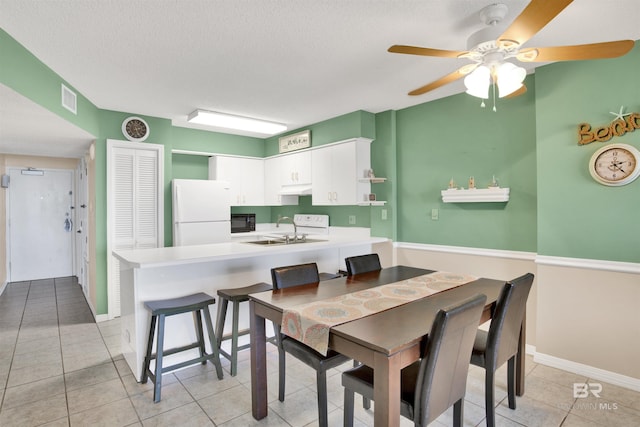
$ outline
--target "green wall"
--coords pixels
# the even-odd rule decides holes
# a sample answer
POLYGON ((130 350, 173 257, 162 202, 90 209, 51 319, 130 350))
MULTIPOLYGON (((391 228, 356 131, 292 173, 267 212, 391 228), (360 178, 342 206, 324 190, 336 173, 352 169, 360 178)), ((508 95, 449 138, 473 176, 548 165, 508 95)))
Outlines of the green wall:
POLYGON ((191 179, 208 179, 208 163, 209 158, 205 156, 177 154, 173 154, 172 159, 172 175, 174 178, 191 179))
POLYGON ((626 112, 640 112, 640 45, 636 44, 635 48, 627 55, 618 59, 583 62, 557 63, 540 68, 536 73, 536 96, 538 177, 538 253, 545 255, 640 263, 640 227, 638 219, 640 211, 640 179, 622 187, 608 187, 595 182, 588 172, 588 163, 593 153, 605 144, 624 143, 640 148, 640 129, 605 142, 596 142, 582 146, 578 145, 578 125, 583 122, 591 124, 593 128, 609 124, 615 118, 609 112, 618 112, 623 105, 626 112))
POLYGON ((0 27, 0 82, 10 88, 68 121, 96 136, 99 135, 99 110, 72 86, 20 45, 0 27), (76 93, 77 97, 77 114, 72 113, 61 105, 61 83, 76 93))
POLYGON ((363 137, 375 139, 375 116, 371 113, 363 111, 356 111, 351 113, 340 116, 301 128, 293 130, 265 139, 265 157, 275 155, 279 153, 278 137, 284 136, 306 130, 311 130, 311 145, 316 146, 323 145, 355 137, 363 137))
POLYGON ((397 173, 397 134, 396 119, 397 113, 393 111, 386 111, 376 115, 376 140, 372 143, 371 158, 371 165, 376 176, 388 178, 386 182, 379 184, 372 184, 372 192, 376 194, 378 200, 388 201, 384 206, 373 206, 370 213, 371 221, 371 235, 379 237, 386 237, 397 241, 397 223, 396 219, 398 186, 397 173), (383 220, 383 214, 387 218, 383 220))
POLYGON ((480 99, 464 94, 457 95, 397 111, 397 149, 398 201, 397 224, 399 241, 445 245, 524 251, 536 251, 536 173, 535 84, 532 77, 526 79, 527 93, 518 97, 496 101, 497 112, 492 111, 490 99, 486 108, 480 108, 480 99), (468 187, 468 177, 474 176, 477 188, 487 187, 495 174, 501 186, 510 188, 510 200, 506 203, 442 203, 440 191, 448 187, 449 180, 453 178, 458 187, 468 187), (438 220, 431 220, 433 208, 438 210, 438 220))
MULTIPOLYGON (((592 180, 586 168, 590 156, 601 144, 577 146, 577 125, 582 122, 600 125, 611 121, 610 111, 617 111, 622 104, 629 111, 639 111, 640 90, 637 77, 640 61, 640 48, 636 47, 630 54, 620 59, 561 63, 541 67, 526 82, 529 92, 517 98, 497 101, 497 112, 480 108, 478 99, 462 94, 400 110, 375 114, 357 111, 291 131, 287 134, 310 128, 313 147, 358 136, 372 138, 372 166, 377 176, 385 176, 389 181, 371 187, 379 199, 389 201, 384 207, 332 207, 312 206, 310 196, 301 197, 299 207, 234 207, 233 212, 257 212, 259 222, 274 222, 278 216, 299 213, 325 213, 330 215, 332 225, 349 227, 348 216, 356 215, 356 226, 371 227, 373 235, 389 237, 396 241, 536 252, 546 255, 634 262, 640 262, 640 253, 637 249, 640 233, 636 218, 640 207, 640 181, 618 188, 605 187, 592 180), (442 204, 440 193, 452 178, 462 187, 473 174, 478 187, 486 186, 495 174, 501 185, 512 189, 509 203, 442 204), (439 220, 431 220, 431 209, 438 209, 439 220), (384 210, 388 220, 381 219, 384 210)), ((0 29, 0 82, 96 136, 97 314, 107 313, 106 258, 106 139, 122 139, 121 122, 132 113, 101 110, 78 93, 78 115, 72 114, 60 106, 60 83, 71 86, 0 29)), ((207 157, 171 154, 172 149, 263 157, 278 154, 278 136, 261 139, 175 127, 166 119, 144 116, 152 130, 148 142, 165 145, 165 198, 170 201, 170 182, 172 178, 207 178, 207 157)), ((165 244, 171 245, 171 203, 165 203, 165 244)), ((612 140, 640 146, 639 131, 612 140)))

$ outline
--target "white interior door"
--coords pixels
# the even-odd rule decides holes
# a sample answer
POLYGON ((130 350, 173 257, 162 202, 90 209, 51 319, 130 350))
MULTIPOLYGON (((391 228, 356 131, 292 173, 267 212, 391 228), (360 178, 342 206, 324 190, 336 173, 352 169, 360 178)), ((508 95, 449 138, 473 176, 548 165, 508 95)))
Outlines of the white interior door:
POLYGON ((76 262, 75 267, 76 275, 85 295, 89 298, 88 273, 89 254, 88 249, 88 191, 87 172, 87 165, 85 159, 81 157, 76 173, 76 184, 75 227, 75 256, 76 262))
POLYGON ((8 213, 9 281, 20 281, 69 276, 73 276, 73 246, 74 228, 71 208, 73 204, 73 170, 41 170, 42 175, 37 172, 18 169, 9 169, 10 183, 8 190, 8 213))
POLYGON ((120 264, 117 258, 111 253, 115 250, 129 250, 161 247, 164 241, 163 229, 164 225, 164 180, 163 173, 164 151, 162 145, 149 143, 138 143, 107 140, 107 247, 108 259, 108 317, 112 318, 120 316, 120 264))

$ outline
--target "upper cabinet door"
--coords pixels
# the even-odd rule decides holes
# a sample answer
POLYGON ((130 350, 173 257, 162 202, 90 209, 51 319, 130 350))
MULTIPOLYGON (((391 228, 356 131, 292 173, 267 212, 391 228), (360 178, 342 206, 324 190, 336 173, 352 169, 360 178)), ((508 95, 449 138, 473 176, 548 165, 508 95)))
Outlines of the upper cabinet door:
POLYGON ((220 156, 216 155, 209 158, 209 179, 229 181, 231 193, 230 197, 231 206, 263 206, 265 202, 264 195, 264 159, 227 156, 220 156))
POLYGON ((317 205, 356 205, 364 200, 370 191, 370 184, 359 181, 370 168, 370 139, 358 138, 351 141, 319 148, 312 151, 312 204, 317 205))
POLYGON ((265 176, 264 181, 264 188, 265 206, 298 205, 298 196, 290 195, 281 195, 280 192, 282 188, 282 156, 276 156, 265 159, 264 168, 264 172, 265 176))
POLYGON ((309 149, 291 154, 281 156, 281 185, 294 185, 311 184, 312 180, 312 163, 311 159, 312 155, 309 149))

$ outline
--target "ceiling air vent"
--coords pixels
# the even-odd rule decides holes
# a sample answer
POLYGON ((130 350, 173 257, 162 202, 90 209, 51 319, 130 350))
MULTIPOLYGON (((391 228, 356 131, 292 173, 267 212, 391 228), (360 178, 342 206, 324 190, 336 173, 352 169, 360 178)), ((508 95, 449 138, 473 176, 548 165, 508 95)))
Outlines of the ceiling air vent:
POLYGON ((76 94, 63 84, 61 84, 61 96, 62 106, 73 113, 77 115, 77 98, 76 94))

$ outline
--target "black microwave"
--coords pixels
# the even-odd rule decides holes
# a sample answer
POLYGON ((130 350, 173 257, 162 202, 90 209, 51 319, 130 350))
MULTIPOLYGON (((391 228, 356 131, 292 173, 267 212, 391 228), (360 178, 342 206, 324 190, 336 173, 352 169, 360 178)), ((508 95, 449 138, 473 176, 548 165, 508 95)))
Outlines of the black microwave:
POLYGON ((250 214, 231 214, 231 233, 250 232, 255 231, 255 227, 256 223, 255 214, 248 213, 250 214))

